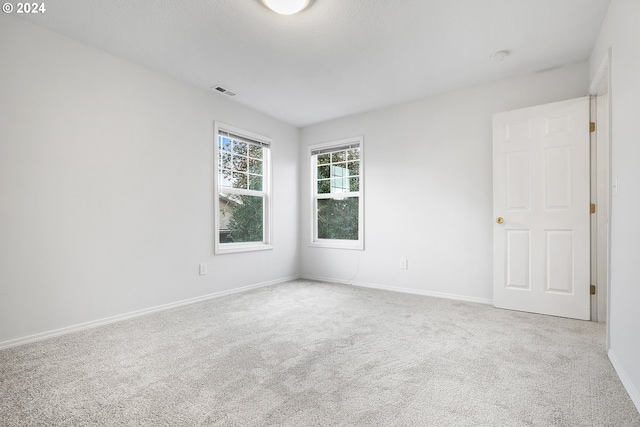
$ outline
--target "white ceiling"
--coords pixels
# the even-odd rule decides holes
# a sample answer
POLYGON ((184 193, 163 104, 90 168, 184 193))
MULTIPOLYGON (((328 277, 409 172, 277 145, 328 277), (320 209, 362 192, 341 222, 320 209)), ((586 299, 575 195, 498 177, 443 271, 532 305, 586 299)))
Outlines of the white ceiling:
POLYGON ((252 107, 293 125, 300 127, 338 117, 408 101, 451 90, 551 68, 588 58, 611 0, 313 0, 309 8, 297 15, 280 16, 265 8, 259 0, 54 0, 46 2, 46 13, 24 18, 88 44, 207 90, 218 84, 237 94, 232 100, 252 107), (508 50, 512 53, 505 62, 491 62, 489 56, 497 50, 508 50))

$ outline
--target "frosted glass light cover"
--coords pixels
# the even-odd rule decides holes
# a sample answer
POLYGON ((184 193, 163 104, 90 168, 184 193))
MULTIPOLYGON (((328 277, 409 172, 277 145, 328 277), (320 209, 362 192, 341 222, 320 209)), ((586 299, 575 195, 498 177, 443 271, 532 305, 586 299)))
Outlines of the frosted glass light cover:
POLYGON ((310 0, 262 0, 265 5, 277 13, 285 15, 289 15, 294 14, 304 9, 308 4, 310 0))

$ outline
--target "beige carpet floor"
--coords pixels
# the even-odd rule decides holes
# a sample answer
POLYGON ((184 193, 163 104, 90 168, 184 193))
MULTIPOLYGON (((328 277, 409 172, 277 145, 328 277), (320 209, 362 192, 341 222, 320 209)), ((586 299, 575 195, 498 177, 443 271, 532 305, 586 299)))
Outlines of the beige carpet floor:
POLYGON ((640 416, 611 366, 604 349, 604 325, 496 309, 489 306, 333 284, 300 280, 204 302, 0 351, 0 426, 523 426, 640 426, 640 416))

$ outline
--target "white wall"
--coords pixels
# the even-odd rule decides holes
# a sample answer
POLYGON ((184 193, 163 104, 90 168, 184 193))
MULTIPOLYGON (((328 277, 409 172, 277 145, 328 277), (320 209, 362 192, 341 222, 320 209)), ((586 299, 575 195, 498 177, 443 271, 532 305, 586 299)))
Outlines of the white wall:
POLYGON ((301 140, 304 146, 364 134, 365 175, 365 252, 309 247, 310 207, 309 169, 306 148, 300 149, 302 214, 301 219, 301 272, 306 277, 393 288, 424 294, 441 294, 474 301, 492 302, 492 113, 583 96, 588 92, 588 63, 584 61, 558 69, 453 92, 389 108, 339 119, 301 129, 301 140), (399 270, 400 258, 408 258, 409 270, 399 270))
MULTIPOLYGON (((59 330, 175 302, 297 276, 314 277, 489 302, 491 298, 491 226, 491 115, 496 112, 586 95, 589 77, 586 63, 453 92, 410 103, 307 127, 300 132, 303 146, 358 135, 365 135, 366 175, 365 251, 335 250, 309 247, 309 175, 306 149, 297 150, 298 130, 240 105, 183 84, 21 20, 0 13, 0 348, 59 330), (217 120, 274 138, 274 251, 213 256, 213 120, 217 120), (197 264, 208 263, 209 276, 197 276, 197 264), (409 271, 399 271, 399 258, 409 259, 409 271)), ((635 186, 640 180, 640 145, 635 124, 640 114, 637 96, 640 92, 639 1, 614 0, 589 63, 592 78, 607 49, 612 46, 612 171, 621 188, 612 205, 611 316, 611 358, 636 405, 640 407, 640 316, 637 305, 640 300, 640 221, 640 194, 635 186)))
POLYGON ((30 336, 210 294, 298 276, 298 129, 238 104, 175 81, 32 24, 0 14, 0 347, 27 341, 30 336), (213 125, 214 119, 273 138, 274 251, 213 256, 213 125), (208 263, 209 275, 198 277, 198 263, 208 263))
POLYGON ((640 83, 640 3, 636 0, 613 0, 591 57, 591 73, 593 78, 609 47, 611 51, 611 73, 610 77, 612 177, 618 181, 619 193, 612 196, 611 221, 610 337, 610 357, 636 406, 640 410, 640 199, 638 187, 640 183, 640 135, 638 131, 640 83))

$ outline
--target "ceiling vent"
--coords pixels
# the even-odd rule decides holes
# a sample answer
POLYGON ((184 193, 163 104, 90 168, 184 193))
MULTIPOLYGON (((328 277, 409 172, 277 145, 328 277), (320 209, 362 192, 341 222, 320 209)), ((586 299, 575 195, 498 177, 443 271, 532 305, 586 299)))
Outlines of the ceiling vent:
POLYGON ((235 96, 236 94, 228 90, 221 86, 217 85, 215 86, 213 86, 212 89, 219 92, 229 96, 235 96))
POLYGON ((511 52, 508 50, 501 50, 503 51, 498 51, 491 54, 490 56, 490 60, 494 62, 499 62, 504 61, 507 59, 511 52))

